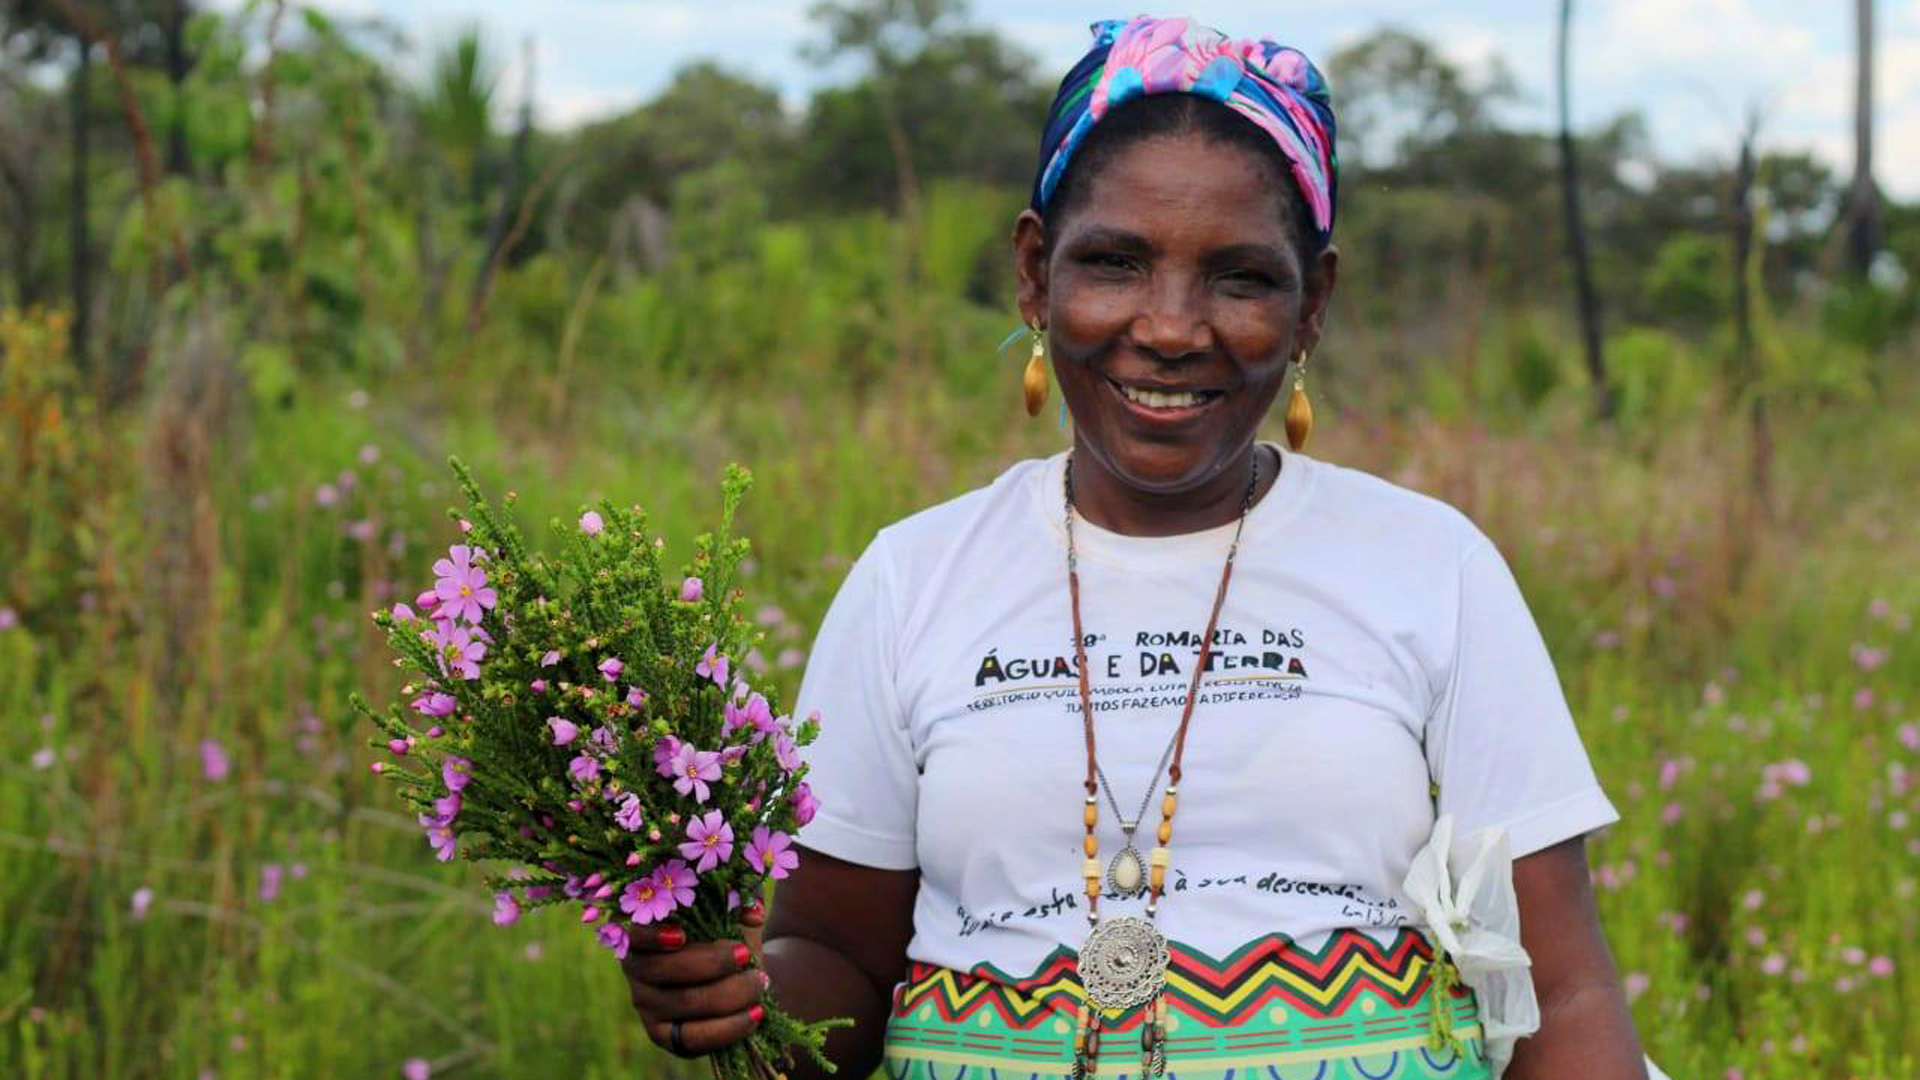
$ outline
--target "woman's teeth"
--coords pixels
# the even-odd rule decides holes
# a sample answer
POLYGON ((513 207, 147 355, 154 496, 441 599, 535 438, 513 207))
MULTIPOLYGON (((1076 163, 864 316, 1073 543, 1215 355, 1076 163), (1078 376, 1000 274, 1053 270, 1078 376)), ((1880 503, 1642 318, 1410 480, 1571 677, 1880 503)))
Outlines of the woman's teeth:
POLYGON ((1214 396, 1212 392, 1199 392, 1183 391, 1165 392, 1143 389, 1121 385, 1121 390, 1127 399, 1150 408, 1161 409, 1185 408, 1200 405, 1214 396))

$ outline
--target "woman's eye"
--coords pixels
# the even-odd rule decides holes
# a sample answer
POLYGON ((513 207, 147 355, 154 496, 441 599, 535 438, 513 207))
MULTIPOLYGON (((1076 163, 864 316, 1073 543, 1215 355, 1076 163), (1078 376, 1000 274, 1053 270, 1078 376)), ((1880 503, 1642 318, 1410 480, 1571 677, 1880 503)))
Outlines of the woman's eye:
POLYGON ((1082 260, 1088 265, 1102 272, 1117 273, 1129 272, 1135 268, 1134 260, 1127 256, 1115 253, 1091 253, 1082 260))
POLYGON ((1271 276, 1259 271, 1243 270, 1241 271, 1232 271, 1222 275, 1222 281, 1231 288, 1240 291, 1265 291, 1273 288, 1276 283, 1271 276))

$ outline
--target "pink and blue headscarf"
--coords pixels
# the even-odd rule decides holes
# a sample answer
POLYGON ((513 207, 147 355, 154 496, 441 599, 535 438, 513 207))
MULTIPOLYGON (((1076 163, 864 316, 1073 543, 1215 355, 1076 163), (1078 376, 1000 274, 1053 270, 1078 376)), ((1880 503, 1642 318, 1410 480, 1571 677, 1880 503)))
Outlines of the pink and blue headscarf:
POLYGON ((1301 51, 1267 40, 1235 39, 1185 18, 1159 19, 1143 16, 1130 20, 1108 20, 1093 24, 1094 46, 1065 76, 1050 110, 1041 145, 1041 163, 1032 198, 1032 208, 1043 211, 1086 135, 1110 110, 1135 97, 1180 91, 1218 101, 1246 117, 1272 138, 1287 159, 1322 248, 1330 241, 1334 220, 1338 163, 1335 148, 1335 121, 1329 89, 1322 74, 1301 51))

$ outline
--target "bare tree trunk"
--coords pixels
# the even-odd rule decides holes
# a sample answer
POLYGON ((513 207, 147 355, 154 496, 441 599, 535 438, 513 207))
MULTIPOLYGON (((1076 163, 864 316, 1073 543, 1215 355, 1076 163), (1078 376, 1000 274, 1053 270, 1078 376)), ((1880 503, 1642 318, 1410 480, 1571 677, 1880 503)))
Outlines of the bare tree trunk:
POLYGON ((172 106, 167 139, 166 170, 169 175, 185 175, 191 169, 184 119, 185 81, 191 70, 191 61, 187 51, 185 39, 186 26, 192 14, 190 0, 172 0, 164 17, 165 57, 172 106))
POLYGON ((1755 148, 1760 122, 1759 111, 1755 109, 1749 116, 1741 142, 1731 198, 1730 217, 1733 247, 1732 265, 1737 375, 1735 383, 1750 392, 1750 476, 1754 503, 1762 517, 1772 517, 1771 470, 1773 447, 1764 382, 1757 357, 1753 320, 1753 290, 1757 278, 1753 243, 1755 224, 1751 195, 1756 172, 1755 148))
POLYGON ((70 89, 72 153, 71 157, 69 238, 73 316, 70 328, 70 351, 76 365, 83 371, 91 366, 91 242, 88 209, 89 192, 88 97, 90 82, 90 43, 84 35, 75 33, 77 56, 70 89))
POLYGON ((9 235, 12 276, 15 284, 14 304, 22 309, 32 307, 39 299, 40 288, 35 266, 40 221, 36 185, 26 166, 0 151, 0 180, 11 197, 11 207, 9 235))
POLYGON ((1594 391, 1596 415, 1604 421, 1614 416, 1614 405, 1604 360, 1600 310, 1592 279, 1587 241, 1579 194, 1579 171, 1575 142, 1572 134, 1569 82, 1570 31, 1573 0, 1562 0, 1559 22, 1558 64, 1559 134, 1564 213, 1569 255, 1574 275, 1588 371, 1594 391))
POLYGON ((1881 245, 1879 196, 1873 177, 1873 117, 1874 35, 1873 0, 1855 0, 1857 44, 1856 68, 1855 167, 1848 198, 1846 242, 1850 269, 1863 276, 1869 271, 1881 245))

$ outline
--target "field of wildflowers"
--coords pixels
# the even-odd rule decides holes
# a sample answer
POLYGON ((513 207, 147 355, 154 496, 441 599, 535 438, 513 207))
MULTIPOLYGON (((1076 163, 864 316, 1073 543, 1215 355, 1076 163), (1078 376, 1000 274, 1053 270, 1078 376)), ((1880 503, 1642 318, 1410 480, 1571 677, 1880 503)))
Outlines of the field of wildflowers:
MULTIPOLYGON (((58 316, 4 314, 0 327, 0 774, 0 1075, 42 1078, 473 1077, 696 1075, 652 1051, 630 1012, 617 966, 575 919, 530 917, 500 928, 476 867, 433 860, 416 822, 379 789, 349 692, 396 693, 401 679, 368 612, 410 598, 413 574, 456 539, 445 454, 463 454, 492 490, 516 489, 523 524, 567 516, 599 497, 641 502, 677 550, 716 512, 720 465, 741 460, 760 478, 740 525, 757 547, 742 570, 750 611, 773 632, 745 664, 791 697, 815 625, 850 559, 878 526, 1062 443, 1060 429, 1021 417, 1014 368, 990 360, 999 327, 984 316, 923 340, 927 352, 890 369, 779 368, 757 380, 483 354, 475 366, 306 374, 278 399, 253 401, 221 349, 189 334, 158 359, 146 400, 109 411, 77 388, 58 316)), ((1575 390, 1531 410, 1469 409, 1452 393, 1404 388, 1398 401, 1327 365, 1315 453, 1448 499, 1469 512, 1508 552, 1549 640, 1591 753, 1625 820, 1590 846, 1603 914, 1648 1050, 1675 1078, 1906 1080, 1920 1069, 1920 740, 1920 546, 1910 526, 1920 483, 1920 429, 1905 421, 1920 398, 1908 353, 1870 396, 1786 399, 1775 408, 1767 499, 1754 495, 1744 414, 1710 400, 1655 430, 1584 422, 1575 390)))

